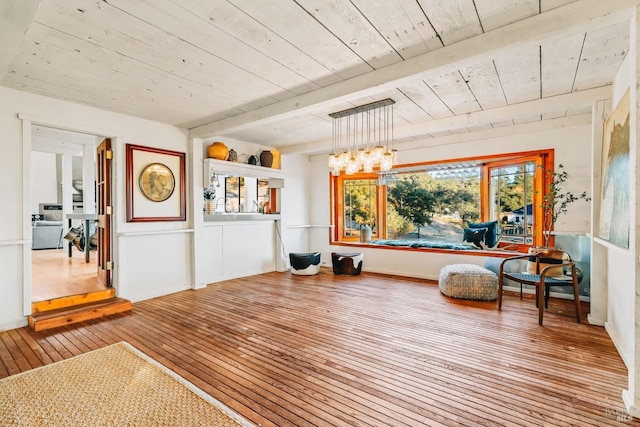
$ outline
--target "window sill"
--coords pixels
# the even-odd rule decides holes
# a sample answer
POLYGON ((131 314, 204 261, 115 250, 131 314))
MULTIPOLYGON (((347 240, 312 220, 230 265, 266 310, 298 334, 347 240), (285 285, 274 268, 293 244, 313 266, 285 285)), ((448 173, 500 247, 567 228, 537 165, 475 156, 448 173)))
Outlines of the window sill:
POLYGON ((356 248, 365 248, 381 250, 406 251, 413 252, 438 253, 457 255, 480 256, 487 257, 506 258, 526 253, 526 248, 512 251, 496 249, 498 250, 486 250, 478 249, 462 250, 450 249, 432 248, 420 247, 420 248, 404 246, 387 246, 368 243, 355 242, 333 241, 329 243, 333 246, 340 246, 356 248))

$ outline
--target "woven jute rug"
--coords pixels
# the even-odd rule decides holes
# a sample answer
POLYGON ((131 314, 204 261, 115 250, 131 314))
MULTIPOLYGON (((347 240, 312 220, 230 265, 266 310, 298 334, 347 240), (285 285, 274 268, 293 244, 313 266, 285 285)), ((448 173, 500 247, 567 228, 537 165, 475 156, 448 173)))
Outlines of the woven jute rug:
POLYGON ((116 344, 62 361, 5 378, 0 381, 0 426, 162 426, 220 426, 225 427, 250 426, 252 425, 227 407, 175 373, 171 371, 125 342, 116 344))

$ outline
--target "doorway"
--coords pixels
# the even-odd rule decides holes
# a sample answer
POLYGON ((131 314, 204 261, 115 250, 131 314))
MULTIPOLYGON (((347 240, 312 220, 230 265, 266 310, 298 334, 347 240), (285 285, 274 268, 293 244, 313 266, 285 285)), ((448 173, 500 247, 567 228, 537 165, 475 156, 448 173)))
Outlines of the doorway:
MULTIPOLYGON (((105 193, 110 200, 110 172, 106 175, 108 182, 105 188, 105 164, 99 164, 104 153, 104 142, 109 140, 100 136, 37 125, 31 125, 31 156, 30 203, 32 215, 31 303, 101 291, 111 286, 110 277, 103 271, 110 256, 110 222, 105 230, 105 216, 102 217, 102 228, 99 224, 99 202, 104 200, 105 193), (97 241, 98 235, 102 236, 103 249, 97 241)), ((110 162, 106 170, 110 171, 110 162)))

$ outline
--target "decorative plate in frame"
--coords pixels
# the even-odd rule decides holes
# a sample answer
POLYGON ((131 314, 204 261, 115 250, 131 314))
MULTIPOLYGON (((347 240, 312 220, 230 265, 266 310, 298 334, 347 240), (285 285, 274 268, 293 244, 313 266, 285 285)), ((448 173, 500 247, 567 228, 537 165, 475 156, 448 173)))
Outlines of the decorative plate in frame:
POLYGON ((139 187, 144 196, 150 200, 156 202, 161 202, 166 200, 172 195, 175 188, 175 178, 170 168, 162 163, 151 163, 142 170, 139 177, 139 187))
POLYGON ((126 144, 126 222, 173 221, 186 221, 186 167, 185 163, 186 153, 145 146, 126 144))

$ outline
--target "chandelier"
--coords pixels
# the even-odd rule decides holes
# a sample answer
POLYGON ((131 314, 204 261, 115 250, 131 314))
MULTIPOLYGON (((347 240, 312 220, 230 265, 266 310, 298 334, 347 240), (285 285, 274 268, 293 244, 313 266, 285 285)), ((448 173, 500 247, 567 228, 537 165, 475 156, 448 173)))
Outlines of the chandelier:
POLYGON ((386 99, 368 104, 329 114, 333 118, 332 151, 329 157, 329 167, 333 176, 338 176, 343 170, 348 176, 360 171, 371 173, 376 166, 381 171, 389 171, 397 161, 397 151, 394 146, 393 127, 393 106, 396 102, 391 99, 386 99))

